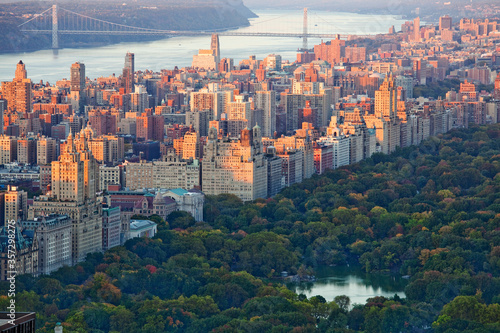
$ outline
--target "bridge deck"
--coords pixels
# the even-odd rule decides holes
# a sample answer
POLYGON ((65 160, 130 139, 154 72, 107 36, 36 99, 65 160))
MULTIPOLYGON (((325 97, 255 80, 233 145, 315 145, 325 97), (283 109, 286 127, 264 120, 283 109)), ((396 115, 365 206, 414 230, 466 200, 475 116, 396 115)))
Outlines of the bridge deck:
MULTIPOLYGON (((244 36, 267 37, 282 37, 301 38, 305 37, 310 38, 318 38, 333 39, 339 36, 343 39, 346 39, 350 37, 365 38, 375 37, 375 35, 355 35, 333 34, 316 34, 312 33, 306 35, 299 33, 278 33, 274 32, 270 33, 260 32, 237 32, 227 31, 223 32, 203 31, 99 31, 77 30, 58 30, 58 33, 62 35, 153 35, 176 36, 200 36, 211 35, 216 33, 220 36, 244 36)), ((53 30, 21 30, 21 32, 27 33, 44 34, 52 34, 53 30)))

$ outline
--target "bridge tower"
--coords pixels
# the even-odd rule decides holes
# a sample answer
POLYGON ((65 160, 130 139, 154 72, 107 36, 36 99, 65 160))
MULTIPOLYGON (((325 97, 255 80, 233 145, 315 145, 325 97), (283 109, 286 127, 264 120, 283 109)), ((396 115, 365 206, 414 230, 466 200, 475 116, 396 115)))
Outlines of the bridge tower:
POLYGON ((308 12, 307 8, 304 8, 303 21, 303 51, 306 51, 308 48, 308 42, 307 38, 308 30, 308 12))
POLYGON ((53 49, 57 49, 59 48, 58 37, 58 8, 56 3, 52 7, 52 47, 53 49))

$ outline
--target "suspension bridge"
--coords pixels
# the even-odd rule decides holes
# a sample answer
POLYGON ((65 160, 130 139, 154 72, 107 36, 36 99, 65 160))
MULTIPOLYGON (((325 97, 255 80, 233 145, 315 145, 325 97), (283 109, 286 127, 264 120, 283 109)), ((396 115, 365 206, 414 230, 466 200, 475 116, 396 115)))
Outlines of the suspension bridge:
POLYGON ((210 35, 217 32, 220 36, 243 36, 270 37, 285 37, 302 38, 303 42, 303 49, 307 49, 307 44, 308 38, 322 38, 326 39, 341 38, 346 39, 349 35, 343 35, 330 33, 310 32, 308 28, 308 13, 306 7, 304 10, 302 31, 290 32, 258 32, 230 30, 230 28, 215 30, 193 31, 183 30, 166 30, 152 29, 115 23, 95 18, 62 8, 56 4, 41 13, 33 15, 33 17, 18 26, 23 33, 38 34, 47 34, 52 36, 52 49, 59 49, 59 35, 101 35, 112 36, 153 35, 169 37, 176 36, 197 36, 210 35))

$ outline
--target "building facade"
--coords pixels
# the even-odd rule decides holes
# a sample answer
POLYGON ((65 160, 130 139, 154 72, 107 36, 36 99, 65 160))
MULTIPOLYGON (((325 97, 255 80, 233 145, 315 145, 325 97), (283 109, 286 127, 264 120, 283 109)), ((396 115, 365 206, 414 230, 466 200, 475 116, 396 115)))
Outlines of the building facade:
POLYGON ((33 220, 21 221, 21 227, 26 230, 36 231, 38 242, 39 251, 38 258, 38 274, 48 274, 66 265, 68 266, 72 265, 72 221, 68 215, 49 214, 51 215, 36 218, 33 220))

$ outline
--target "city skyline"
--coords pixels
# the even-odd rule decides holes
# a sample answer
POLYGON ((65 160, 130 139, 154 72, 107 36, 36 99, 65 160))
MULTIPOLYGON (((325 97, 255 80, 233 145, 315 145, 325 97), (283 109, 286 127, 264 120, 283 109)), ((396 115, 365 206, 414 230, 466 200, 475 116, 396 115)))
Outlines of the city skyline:
POLYGON ((19 321, 11 325, 29 332, 179 332, 397 332, 401 331, 447 333, 467 327, 495 331, 499 327, 500 277, 498 221, 500 110, 500 19, 480 19, 442 15, 430 24, 417 15, 408 20, 385 22, 383 34, 337 34, 322 40, 296 38, 292 57, 289 44, 263 45, 258 53, 245 45, 248 35, 231 44, 217 33, 183 40, 193 44, 183 50, 182 65, 143 67, 148 47, 127 50, 116 57, 103 53, 94 56, 120 69, 95 77, 90 74, 99 64, 75 58, 62 70, 67 77, 35 80, 30 74, 30 61, 20 60, 11 66, 12 75, 0 84, 0 286, 17 289, 9 296, 0 295, 0 318, 13 313, 19 321), (338 295, 329 280, 358 281, 348 295, 338 295), (357 299, 365 285, 373 289, 365 299, 357 299), (239 48, 244 57, 235 58, 227 51, 239 48), (365 303, 351 305, 351 298, 365 303))

